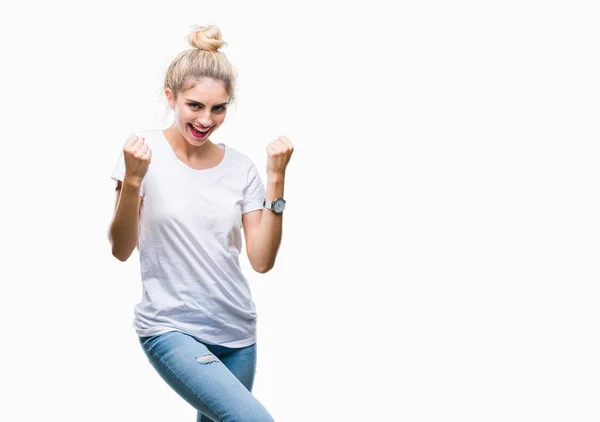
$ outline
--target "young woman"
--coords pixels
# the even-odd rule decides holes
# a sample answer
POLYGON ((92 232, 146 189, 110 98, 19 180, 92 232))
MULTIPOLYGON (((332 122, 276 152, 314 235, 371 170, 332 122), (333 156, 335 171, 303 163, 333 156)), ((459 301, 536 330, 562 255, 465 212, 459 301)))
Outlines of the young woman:
POLYGON ((153 367, 172 388, 198 411, 198 421, 273 421, 272 417, 251 393, 256 365, 256 312, 248 283, 241 271, 238 258, 242 248, 242 227, 249 261, 254 270, 264 274, 273 267, 281 238, 285 171, 293 151, 290 141, 282 136, 267 145, 267 182, 265 190, 255 165, 248 157, 224 144, 210 142, 210 137, 225 120, 228 105, 234 100, 234 76, 230 63, 218 50, 224 44, 218 27, 198 27, 187 38, 193 48, 180 53, 168 68, 164 85, 165 95, 174 114, 174 123, 168 129, 139 132, 127 139, 111 177, 117 181, 117 199, 110 231, 113 255, 121 261, 127 260, 136 246, 139 250, 143 295, 135 310, 134 325, 142 347, 153 367))

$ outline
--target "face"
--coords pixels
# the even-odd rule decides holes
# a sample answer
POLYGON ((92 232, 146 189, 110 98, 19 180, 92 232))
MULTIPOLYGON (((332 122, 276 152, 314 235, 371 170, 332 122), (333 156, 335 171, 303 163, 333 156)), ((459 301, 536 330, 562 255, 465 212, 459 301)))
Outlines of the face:
POLYGON ((209 140, 209 136, 223 123, 226 115, 229 97, 224 84, 211 78, 203 78, 195 83, 193 87, 179 92, 176 99, 169 88, 165 91, 170 107, 174 110, 175 116, 174 124, 179 130, 184 139, 193 146, 201 146, 209 140))

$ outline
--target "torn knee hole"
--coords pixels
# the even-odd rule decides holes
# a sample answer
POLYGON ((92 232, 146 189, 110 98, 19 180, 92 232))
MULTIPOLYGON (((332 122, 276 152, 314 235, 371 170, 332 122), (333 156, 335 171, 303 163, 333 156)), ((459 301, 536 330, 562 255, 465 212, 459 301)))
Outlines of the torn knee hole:
POLYGON ((202 364, 208 364, 217 361, 217 357, 212 354, 207 354, 196 358, 196 361, 202 364))

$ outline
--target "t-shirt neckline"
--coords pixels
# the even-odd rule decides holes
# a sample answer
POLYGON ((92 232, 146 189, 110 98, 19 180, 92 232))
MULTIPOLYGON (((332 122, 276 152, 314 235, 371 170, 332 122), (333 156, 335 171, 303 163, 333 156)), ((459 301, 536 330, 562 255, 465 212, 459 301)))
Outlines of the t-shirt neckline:
POLYGON ((214 144, 220 147, 224 150, 224 155, 220 162, 215 166, 205 169, 195 169, 191 167, 182 161, 176 154, 163 131, 164 130, 160 130, 160 134, 170 152, 171 156, 182 166, 190 171, 200 173, 213 171, 223 166, 223 162, 224 163, 228 155, 228 147, 223 143, 216 143, 214 144))

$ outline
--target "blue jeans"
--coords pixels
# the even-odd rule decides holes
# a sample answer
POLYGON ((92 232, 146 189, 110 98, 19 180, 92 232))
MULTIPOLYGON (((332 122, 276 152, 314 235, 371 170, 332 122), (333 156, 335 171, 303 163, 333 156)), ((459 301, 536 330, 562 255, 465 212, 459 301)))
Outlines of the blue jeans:
POLYGON ((169 386, 198 411, 197 422, 273 422, 273 418, 251 392, 254 379, 256 363, 256 344, 240 348, 232 348, 216 345, 205 345, 189 335, 176 331, 169 332, 149 337, 138 337, 143 349, 152 365, 169 386))

